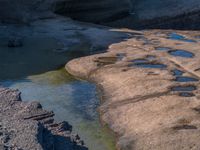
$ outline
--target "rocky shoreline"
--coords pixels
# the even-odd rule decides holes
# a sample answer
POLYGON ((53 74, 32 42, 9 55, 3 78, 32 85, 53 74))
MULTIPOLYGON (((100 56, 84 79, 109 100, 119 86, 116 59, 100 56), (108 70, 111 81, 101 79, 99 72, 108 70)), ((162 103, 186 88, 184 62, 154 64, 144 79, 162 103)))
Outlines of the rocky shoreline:
MULTIPOLYGON (((1 148, 4 149, 21 149, 25 150, 34 149, 40 150, 41 149, 76 150, 83 150, 88 149, 83 144, 82 140, 78 136, 71 133, 71 127, 67 122, 55 123, 53 117, 55 113, 43 110, 40 104, 36 102, 30 103, 21 101, 20 92, 16 90, 13 90, 2 87, 0 90, 0 123, 1 127, 0 132, 2 133, 0 138, 1 148)), ((67 51, 76 51, 80 52, 80 56, 87 55, 95 53, 99 50, 105 49, 111 43, 120 41, 130 36, 126 33, 123 33, 109 30, 110 28, 89 24, 85 24, 73 21, 70 19, 57 16, 57 18, 33 21, 30 26, 9 24, 0 24, 0 31, 1 33, 0 38, 2 39, 0 44, 2 48, 11 50, 16 47, 19 48, 30 48, 25 39, 29 39, 31 41, 35 39, 46 38, 56 43, 57 49, 52 48, 55 52, 60 54, 67 51)), ((13 74, 14 65, 8 63, 8 67, 3 66, 5 63, 3 59, 0 65, 2 70, 1 80, 19 78, 27 75, 27 71, 24 73, 20 74, 20 71, 17 71, 13 74)), ((44 71, 37 71, 37 67, 31 67, 28 73, 33 74, 38 74, 44 71)), ((52 63, 50 70, 56 67, 57 64, 50 60, 47 64, 52 63)), ((21 63, 26 65, 32 63, 28 61, 29 62, 21 63)), ((37 65, 34 60, 33 66, 37 65)), ((67 63, 65 59, 63 63, 67 63)), ((3 50, 1 55, 4 55, 3 50)), ((41 65, 37 66, 41 68, 41 65)))
POLYGON ((72 126, 67 123, 69 122, 63 122, 59 123, 55 122, 53 117, 54 113, 42 109, 42 106, 37 102, 23 102, 21 99, 19 90, 13 90, 6 88, 0 87, 0 108, 1 106, 0 115, 0 149, 5 150, 9 149, 21 150, 33 149, 42 150, 58 149, 59 150, 87 150, 83 142, 78 135, 72 134, 72 126))
MULTIPOLYGON (((23 46, 23 42, 16 42, 16 38, 21 40, 26 39, 39 39, 37 37, 50 38, 61 46, 54 51, 59 53, 76 50, 82 56, 94 54, 107 49, 105 53, 75 59, 66 64, 66 68, 68 72, 77 77, 86 79, 96 83, 102 89, 102 103, 100 107, 101 119, 107 125, 118 135, 117 148, 121 150, 180 150, 199 150, 200 131, 200 118, 199 120, 200 105, 199 100, 200 96, 199 87, 200 73, 199 32, 195 32, 164 30, 138 31, 122 29, 120 30, 86 23, 76 22, 70 19, 55 14, 54 12, 79 20, 92 22, 112 26, 123 26, 134 27, 138 25, 143 28, 160 28, 199 29, 199 15, 200 5, 198 0, 186 1, 188 0, 178 0, 175 4, 174 0, 167 0, 163 2, 159 0, 152 2, 148 0, 136 1, 132 1, 134 5, 130 6, 128 1, 121 2, 112 0, 99 2, 88 1, 88 3, 79 3, 79 1, 51 0, 24 0, 20 1, 16 0, 2 0, 0 3, 0 36, 2 44, 9 47, 18 46, 23 46), (134 9, 130 17, 130 7, 134 9), (74 8, 80 8, 75 11, 74 8), (14 35, 14 42, 12 38, 14 35)), ((15 149, 19 150, 34 149, 83 150, 87 149, 78 135, 71 135, 72 128, 67 122, 57 123, 53 120, 54 113, 43 110, 41 105, 36 102, 29 103, 21 101, 20 92, 2 87, 0 91, 0 149, 15 149)), ((10 78, 7 74, 14 78, 18 72, 12 69, 20 66, 14 67, 8 71, 4 64, 0 64, 3 66, 1 71, 7 73, 2 75, 3 79, 10 78)), ((37 74, 37 67, 42 68, 38 63, 35 71, 32 67, 27 67, 26 74, 30 68, 30 74, 37 74)), ((55 64, 50 64, 53 66, 47 69, 51 70, 55 64)), ((47 62, 43 64, 51 65, 47 62)), ((23 76, 19 74, 18 77, 23 76)))
POLYGON ((168 150, 191 149, 196 150, 200 149, 199 140, 200 121, 199 116, 199 81, 200 77, 199 70, 199 38, 200 32, 194 31, 156 30, 146 31, 122 30, 129 33, 133 37, 123 42, 110 45, 106 53, 99 54, 75 59, 66 64, 66 70, 73 75, 96 83, 101 88, 102 94, 102 102, 100 108, 101 118, 105 124, 109 126, 117 135, 118 139, 117 144, 117 148, 121 150, 159 150, 163 149, 168 150))

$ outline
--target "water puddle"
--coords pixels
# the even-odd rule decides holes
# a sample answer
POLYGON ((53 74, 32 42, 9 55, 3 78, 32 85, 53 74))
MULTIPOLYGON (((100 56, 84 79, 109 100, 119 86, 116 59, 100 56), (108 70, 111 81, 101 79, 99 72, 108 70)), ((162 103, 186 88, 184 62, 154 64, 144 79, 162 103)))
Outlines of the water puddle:
POLYGON ((180 82, 198 82, 199 80, 195 78, 191 77, 181 76, 177 77, 176 77, 175 81, 180 82))
POLYGON ((135 65, 135 66, 143 68, 152 68, 159 69, 163 69, 167 68, 167 66, 163 64, 149 63, 138 63, 133 65, 135 65))
POLYGON ((172 50, 168 51, 169 54, 175 56, 187 58, 193 58, 194 56, 194 54, 188 51, 184 50, 172 50))
POLYGON ((193 38, 200 39, 200 35, 195 35, 197 36, 193 36, 195 37, 193 38))
POLYGON ((167 68, 167 65, 159 63, 151 59, 155 59, 157 57, 153 56, 149 56, 149 58, 147 55, 147 59, 142 59, 144 58, 138 59, 136 59, 130 62, 133 62, 133 64, 130 64, 129 67, 134 66, 140 67, 143 68, 152 68, 159 69, 163 69, 167 68), (151 60, 148 60, 149 59, 151 60))
POLYGON ((172 91, 179 92, 184 91, 182 92, 187 91, 193 91, 197 89, 196 86, 190 85, 188 86, 176 86, 171 88, 172 91))
POLYGON ((135 64, 146 63, 150 62, 146 59, 141 59, 143 58, 139 59, 136 59, 130 62, 133 62, 135 64))
POLYGON ((82 43, 73 50, 58 53, 54 51, 61 46, 59 45, 55 39, 47 38, 32 38, 23 40, 23 47, 13 48, 8 48, 5 44, 6 40, 0 40, 0 66, 1 70, 0 79, 0 84, 10 88, 19 89, 22 93, 22 99, 25 101, 30 101, 37 100, 42 104, 44 109, 55 111, 55 119, 58 121, 68 121, 73 127, 73 131, 79 134, 84 141, 87 147, 91 150, 115 150, 114 137, 108 132, 107 128, 102 127, 99 121, 99 116, 97 112, 97 108, 99 105, 99 100, 96 91, 95 85, 87 82, 76 80, 66 72, 64 68, 57 70, 56 68, 63 66, 70 59, 90 54, 87 50, 91 47, 88 43, 82 43))
POLYGON ((166 51, 173 50, 171 48, 167 47, 156 47, 155 50, 160 51, 166 51))
POLYGON ((172 70, 173 75, 176 76, 181 76, 185 73, 182 71, 177 69, 173 69, 175 70, 172 70))
POLYGON ((179 93, 179 96, 184 97, 194 97, 195 95, 195 94, 188 92, 183 92, 179 93))
POLYGON ((196 41, 191 39, 187 39, 187 38, 181 35, 174 32, 172 34, 171 32, 168 36, 169 39, 173 40, 177 40, 187 42, 196 42, 196 41))

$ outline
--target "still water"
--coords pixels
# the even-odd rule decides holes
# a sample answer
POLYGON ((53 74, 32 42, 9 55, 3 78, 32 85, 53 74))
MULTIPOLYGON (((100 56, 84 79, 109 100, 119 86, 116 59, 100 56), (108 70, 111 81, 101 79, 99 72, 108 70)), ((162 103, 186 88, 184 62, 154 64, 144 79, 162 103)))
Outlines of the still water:
POLYGON ((22 99, 25 101, 31 101, 35 100, 40 102, 43 106, 44 109, 55 111, 55 119, 58 121, 68 121, 73 127, 73 132, 78 133, 84 141, 87 147, 91 150, 114 150, 114 138, 108 131, 108 130, 100 125, 97 109, 99 105, 99 100, 97 94, 95 85, 84 81, 77 80, 67 73, 63 67, 66 62, 73 58, 91 54, 88 50, 90 45, 87 43, 81 43, 77 46, 72 48, 71 50, 59 52, 56 50, 62 47, 62 45, 52 38, 39 38, 32 37, 30 38, 23 39, 23 47, 13 48, 8 48, 6 44, 8 39, 1 39, 0 44, 0 66, 1 70, 0 75, 0 84, 10 88, 19 89, 22 93, 22 99))

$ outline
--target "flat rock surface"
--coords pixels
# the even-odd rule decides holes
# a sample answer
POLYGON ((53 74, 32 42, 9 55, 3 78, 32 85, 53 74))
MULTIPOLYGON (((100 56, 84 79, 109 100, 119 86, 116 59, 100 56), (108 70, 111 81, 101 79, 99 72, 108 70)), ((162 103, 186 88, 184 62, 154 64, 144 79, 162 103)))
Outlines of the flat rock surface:
POLYGON ((199 47, 200 40, 199 36, 200 32, 194 31, 156 30, 138 32, 131 30, 124 30, 122 31, 128 33, 133 37, 125 41, 110 45, 106 53, 99 54, 72 60, 66 65, 66 69, 72 74, 78 77, 93 81, 100 87, 102 94, 102 103, 100 109, 102 119, 118 136, 117 148, 124 150, 184 150, 199 150, 200 146, 199 142, 200 138, 200 103, 199 99, 200 59, 200 45, 199 47))

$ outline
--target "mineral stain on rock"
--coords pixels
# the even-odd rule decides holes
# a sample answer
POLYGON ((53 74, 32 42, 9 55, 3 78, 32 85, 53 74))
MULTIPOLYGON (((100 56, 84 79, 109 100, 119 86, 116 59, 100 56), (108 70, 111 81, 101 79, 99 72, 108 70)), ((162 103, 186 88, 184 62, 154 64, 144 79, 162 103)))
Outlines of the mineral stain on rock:
POLYGON ((172 128, 175 130, 188 130, 197 129, 197 127, 193 125, 188 125, 184 124, 186 125, 178 125, 172 128))
POLYGON ((98 57, 95 61, 97 64, 97 66, 104 66, 113 64, 117 62, 119 58, 116 56, 112 56, 108 57, 98 57))

